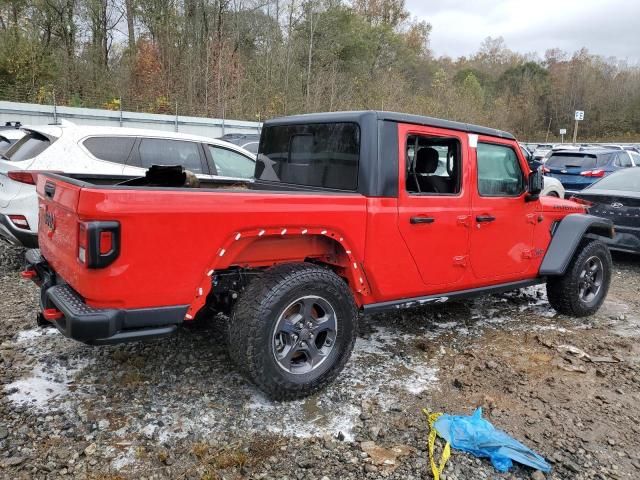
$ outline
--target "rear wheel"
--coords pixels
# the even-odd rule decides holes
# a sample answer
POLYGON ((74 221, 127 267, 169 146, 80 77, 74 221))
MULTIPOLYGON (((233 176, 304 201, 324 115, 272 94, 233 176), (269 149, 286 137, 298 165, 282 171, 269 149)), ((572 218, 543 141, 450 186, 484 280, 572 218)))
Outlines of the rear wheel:
POLYGON ((348 285, 332 271, 309 263, 275 266, 258 279, 251 283, 238 301, 229 325, 229 349, 232 358, 245 375, 273 399, 282 400, 304 397, 311 394, 327 385, 340 373, 350 356, 356 337, 358 313, 348 285))
POLYGON ((594 240, 583 240, 563 276, 549 278, 547 282, 547 293, 549 302, 554 309, 563 314, 578 317, 592 315, 600 308, 608 292, 611 278, 612 260, 608 249, 604 243, 594 240))

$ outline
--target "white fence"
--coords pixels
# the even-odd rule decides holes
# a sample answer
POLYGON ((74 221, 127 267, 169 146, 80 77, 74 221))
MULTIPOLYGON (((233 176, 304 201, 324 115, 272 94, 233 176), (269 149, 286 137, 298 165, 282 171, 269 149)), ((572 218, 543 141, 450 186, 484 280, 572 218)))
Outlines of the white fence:
POLYGON ((0 126, 8 122, 20 122, 24 125, 39 125, 57 123, 63 119, 81 125, 120 126, 124 127, 145 128, 186 133, 216 138, 229 133, 259 133, 262 123, 223 119, 215 119, 200 117, 178 116, 133 112, 46 105, 0 101, 0 126))

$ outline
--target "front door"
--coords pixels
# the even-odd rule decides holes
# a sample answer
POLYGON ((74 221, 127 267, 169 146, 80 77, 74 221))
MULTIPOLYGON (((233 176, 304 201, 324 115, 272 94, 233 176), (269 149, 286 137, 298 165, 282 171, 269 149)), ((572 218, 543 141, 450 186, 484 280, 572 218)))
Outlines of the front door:
POLYGON ((473 225, 470 244, 471 266, 475 277, 482 279, 501 279, 505 281, 515 280, 529 268, 532 251, 534 228, 537 221, 536 202, 526 202, 526 162, 511 144, 492 138, 480 137, 476 148, 470 148, 471 161, 475 163, 476 176, 472 204, 473 225))
MULTIPOLYGON (((410 125, 399 125, 400 177, 398 204, 398 227, 419 271, 424 284, 438 290, 455 285, 463 278, 468 262, 471 200, 467 180, 469 170, 467 150, 468 146, 467 135, 456 131, 410 125)), ((429 287, 424 291, 429 294, 429 287)))

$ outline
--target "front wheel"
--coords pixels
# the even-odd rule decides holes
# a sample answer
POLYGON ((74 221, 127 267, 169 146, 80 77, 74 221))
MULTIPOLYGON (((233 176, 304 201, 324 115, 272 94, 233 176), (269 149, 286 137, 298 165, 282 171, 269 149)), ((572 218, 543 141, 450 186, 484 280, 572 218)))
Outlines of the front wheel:
POLYGON ((578 248, 564 275, 557 277, 550 277, 547 282, 547 294, 549 302, 554 309, 560 313, 576 317, 582 317, 592 315, 600 308, 608 292, 611 278, 612 262, 610 252, 605 244, 596 240, 584 240, 578 248))
POLYGON ((356 338, 358 314, 350 289, 343 279, 330 270, 311 264, 303 263, 278 266, 271 268, 258 279, 251 283, 236 305, 229 327, 229 342, 230 356, 247 377, 272 398, 278 400, 294 399, 310 395, 334 380, 349 359, 356 338))

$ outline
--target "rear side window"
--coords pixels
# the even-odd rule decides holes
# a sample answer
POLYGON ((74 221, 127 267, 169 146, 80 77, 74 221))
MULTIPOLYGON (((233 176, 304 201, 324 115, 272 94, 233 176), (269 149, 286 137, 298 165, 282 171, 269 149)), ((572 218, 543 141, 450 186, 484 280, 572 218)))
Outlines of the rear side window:
POLYGON ((357 190, 357 185, 360 145, 360 133, 358 124, 347 122, 273 126, 267 127, 263 131, 256 168, 256 178, 266 181, 341 190, 357 190))
POLYGON ((17 162, 32 159, 44 151, 51 145, 51 141, 46 137, 36 132, 30 132, 19 140, 5 152, 4 156, 9 160, 13 162, 17 162))
POLYGON ((7 138, 0 136, 0 153, 4 153, 11 145, 12 144, 7 138))
POLYGON ((524 180, 524 176, 517 156, 514 150, 510 147, 501 145, 484 143, 478 143, 477 150, 478 189, 480 196, 519 196, 524 190, 525 185, 524 180))
POLYGON ((255 162, 245 156, 231 150, 209 145, 208 147, 215 165, 217 174, 223 176, 245 178, 249 178, 253 177, 255 169, 255 162))
POLYGON ((139 150, 140 160, 142 168, 148 168, 154 165, 180 165, 194 173, 204 173, 202 167, 200 152, 200 144, 193 142, 176 140, 143 138, 140 143, 139 150))
POLYGON ((101 160, 124 164, 128 159, 135 142, 135 137, 93 137, 85 140, 83 144, 92 155, 101 160))

